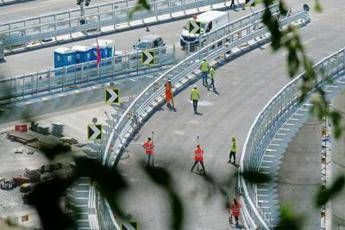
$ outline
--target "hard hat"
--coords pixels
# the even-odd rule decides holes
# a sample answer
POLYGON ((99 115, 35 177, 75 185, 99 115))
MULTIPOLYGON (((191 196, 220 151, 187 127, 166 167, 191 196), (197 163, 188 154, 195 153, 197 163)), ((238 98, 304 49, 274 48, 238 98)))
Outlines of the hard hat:
POLYGON ((197 87, 197 85, 195 85, 192 87, 196 89, 197 87))

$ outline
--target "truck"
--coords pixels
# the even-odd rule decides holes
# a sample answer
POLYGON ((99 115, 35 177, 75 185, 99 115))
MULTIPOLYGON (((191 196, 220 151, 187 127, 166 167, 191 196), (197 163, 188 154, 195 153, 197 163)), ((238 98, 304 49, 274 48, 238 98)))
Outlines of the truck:
POLYGON ((203 37, 212 32, 224 26, 230 22, 228 13, 221 11, 210 10, 203 13, 199 15, 196 15, 189 19, 184 26, 180 36, 180 44, 183 50, 188 46, 192 51, 197 46, 204 41, 203 37))

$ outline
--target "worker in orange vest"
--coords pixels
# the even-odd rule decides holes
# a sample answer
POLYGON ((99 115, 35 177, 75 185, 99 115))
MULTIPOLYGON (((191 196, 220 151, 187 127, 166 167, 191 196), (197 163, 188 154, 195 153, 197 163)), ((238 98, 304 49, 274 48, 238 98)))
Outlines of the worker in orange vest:
POLYGON ((153 156, 154 152, 154 145, 152 140, 149 136, 147 140, 147 141, 144 142, 143 147, 145 149, 145 153, 148 157, 147 164, 148 168, 149 166, 154 167, 154 160, 153 156))
POLYGON ((170 109, 174 109, 174 103, 173 98, 172 85, 170 80, 168 80, 165 84, 165 100, 167 104, 167 107, 170 109), (171 105, 170 103, 171 100, 171 105))
POLYGON ((239 224, 240 209, 241 207, 240 203, 238 202, 236 198, 234 198, 233 202, 230 206, 230 215, 229 220, 230 224, 234 223, 232 221, 232 217, 234 217, 236 222, 236 226, 240 225, 239 224))
POLYGON ((193 172, 193 170, 197 164, 200 164, 202 166, 204 175, 206 175, 206 173, 203 161, 203 156, 204 152, 201 148, 199 144, 196 147, 195 151, 194 152, 194 163, 191 169, 191 172, 193 172))

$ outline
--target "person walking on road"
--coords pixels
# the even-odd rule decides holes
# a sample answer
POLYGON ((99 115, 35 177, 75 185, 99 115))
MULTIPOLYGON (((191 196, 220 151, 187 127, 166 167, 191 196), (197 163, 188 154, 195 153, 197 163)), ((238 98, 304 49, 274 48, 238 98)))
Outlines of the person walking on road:
POLYGON ((236 227, 240 226, 239 225, 239 219, 241 206, 239 202, 238 202, 236 198, 235 199, 234 197, 233 202, 230 206, 230 215, 229 220, 230 224, 233 224, 232 217, 236 218, 235 219, 236 227))
POLYGON ((236 157, 237 147, 236 138, 234 137, 232 137, 232 141, 229 155, 229 159, 228 163, 231 163, 236 164, 236 157), (233 162, 231 161, 232 157, 234 159, 233 162))
POLYGON ((196 114, 198 113, 197 109, 198 105, 198 102, 200 98, 200 93, 197 87, 198 86, 194 86, 191 92, 191 100, 193 104, 194 113, 196 114))
POLYGON ((151 137, 148 137, 146 141, 144 142, 143 147, 145 150, 145 154, 146 154, 148 158, 147 159, 147 167, 154 167, 154 156, 153 158, 154 150, 154 145, 151 137))
POLYGON ((199 144, 196 147, 195 151, 194 152, 194 163, 190 171, 193 172, 194 169, 196 165, 200 164, 202 166, 203 170, 203 174, 206 175, 206 172, 203 161, 203 156, 204 152, 201 148, 199 144))
POLYGON ((215 78, 215 74, 216 74, 214 66, 211 66, 209 70, 209 77, 211 81, 211 82, 208 87, 208 89, 209 91, 211 87, 215 93, 216 92, 215 83, 214 85, 215 78))
POLYGON ((175 109, 174 104, 173 98, 172 85, 170 80, 168 80, 165 84, 165 100, 168 108, 171 109, 175 109))
POLYGON ((208 85, 207 78, 209 71, 209 65, 207 61, 205 60, 207 59, 203 59, 203 61, 201 63, 200 67, 201 73, 203 84, 206 88, 208 85))

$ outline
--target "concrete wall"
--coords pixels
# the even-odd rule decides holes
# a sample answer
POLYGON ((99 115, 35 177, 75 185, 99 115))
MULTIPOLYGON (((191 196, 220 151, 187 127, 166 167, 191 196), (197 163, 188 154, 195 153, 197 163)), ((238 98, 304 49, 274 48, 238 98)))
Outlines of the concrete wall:
MULTIPOLYGON (((339 174, 345 175, 345 134, 340 139, 336 140, 333 138, 332 152, 331 157, 332 157, 331 166, 332 170, 331 175, 334 180, 339 174)), ((333 199, 331 203, 332 209, 332 229, 341 230, 339 229, 345 230, 345 191, 343 190, 338 196, 333 199)), ((332 103, 335 109, 342 113, 343 119, 345 116, 345 93, 339 95, 333 99, 332 103)))
POLYGON ((317 191, 320 185, 321 181, 321 122, 311 118, 301 129, 289 145, 283 159, 279 174, 278 189, 280 202, 288 205, 293 209, 297 216, 304 216, 303 229, 313 230, 320 229, 320 210, 314 207, 314 195, 317 191))

